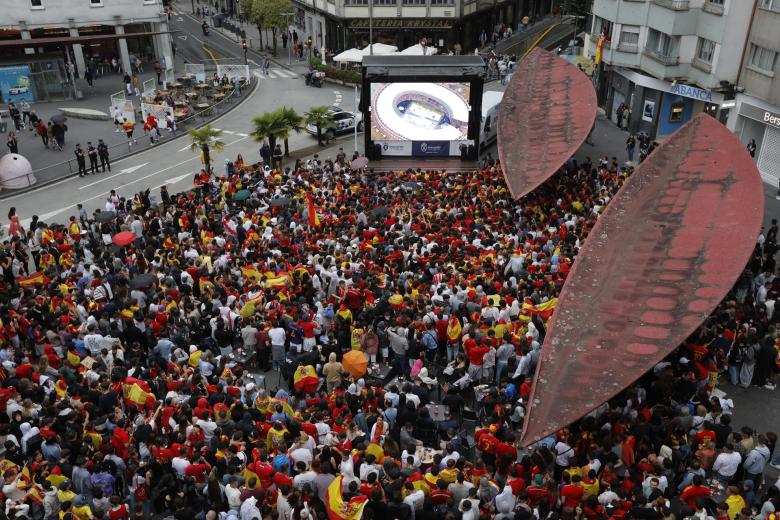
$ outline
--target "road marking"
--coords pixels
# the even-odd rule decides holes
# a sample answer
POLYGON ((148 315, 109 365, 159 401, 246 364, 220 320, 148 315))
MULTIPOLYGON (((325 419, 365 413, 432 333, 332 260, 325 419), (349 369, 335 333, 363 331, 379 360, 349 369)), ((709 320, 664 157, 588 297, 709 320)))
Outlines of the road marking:
POLYGON ((191 145, 188 145, 177 151, 179 152, 186 151, 184 150, 189 150, 191 149, 191 145))
POLYGON ((109 179, 114 178, 127 173, 132 173, 137 170, 145 166, 150 163, 147 162, 142 164, 126 168, 113 175, 101 178, 101 179, 86 185, 79 187, 80 191, 81 190, 88 188, 109 179))
POLYGON ((230 130, 221 130, 222 133, 231 135, 235 134, 235 132, 230 130))
POLYGON ((211 60, 215 62, 215 63, 218 61, 214 53, 204 44, 203 45, 203 50, 210 56, 211 60))
POLYGON ((184 41, 188 40, 187 39, 187 35, 179 35, 178 38, 184 41))
POLYGON ((241 132, 237 133, 238 136, 245 137, 249 137, 249 135, 245 133, 239 133, 241 132))
POLYGON ((254 65, 259 67, 261 65, 259 64, 255 61, 251 59, 246 60, 250 63, 254 64, 254 65))

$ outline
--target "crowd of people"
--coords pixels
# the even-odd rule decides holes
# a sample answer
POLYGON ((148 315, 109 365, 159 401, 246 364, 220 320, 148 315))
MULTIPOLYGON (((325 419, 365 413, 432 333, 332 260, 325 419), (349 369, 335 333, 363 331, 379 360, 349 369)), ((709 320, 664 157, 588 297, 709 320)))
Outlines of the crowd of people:
POLYGON ((775 520, 780 504, 780 483, 764 478, 767 465, 778 462, 775 434, 732 423, 733 401, 712 393, 720 374, 737 365, 741 382, 761 386, 778 379, 777 332, 771 306, 780 282, 774 277, 777 225, 763 234, 744 276, 723 304, 679 350, 624 392, 579 421, 526 448, 518 442, 546 324, 583 240, 631 171, 609 161, 570 163, 522 201, 511 198, 498 163, 467 172, 412 170, 388 173, 352 167, 342 152, 333 160, 310 159, 285 170, 233 161, 220 173, 200 172, 191 191, 171 195, 164 186, 157 205, 148 190, 125 198, 112 190, 104 209, 91 214, 81 207, 63 226, 34 219, 26 230, 12 210, 8 235, 3 239, 0 347, 0 462, 7 519, 118 520, 172 517, 177 520, 343 519, 660 519, 775 520), (748 350, 756 347, 752 371, 743 375, 748 350))

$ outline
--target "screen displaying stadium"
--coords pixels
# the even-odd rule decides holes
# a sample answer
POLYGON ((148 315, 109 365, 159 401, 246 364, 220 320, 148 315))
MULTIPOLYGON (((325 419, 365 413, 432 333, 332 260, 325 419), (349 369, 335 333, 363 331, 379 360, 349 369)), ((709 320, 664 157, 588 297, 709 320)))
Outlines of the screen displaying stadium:
POLYGON ((371 139, 375 141, 413 141, 467 141, 469 117, 470 84, 458 82, 451 83, 423 82, 418 83, 398 82, 396 83, 372 83, 370 91, 371 97, 371 118, 370 125, 371 139))

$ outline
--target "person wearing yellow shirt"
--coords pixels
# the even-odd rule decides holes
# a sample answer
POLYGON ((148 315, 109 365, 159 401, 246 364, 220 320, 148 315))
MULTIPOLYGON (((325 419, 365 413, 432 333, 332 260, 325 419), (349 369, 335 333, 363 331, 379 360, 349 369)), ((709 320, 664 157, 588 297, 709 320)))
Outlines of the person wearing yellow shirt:
POLYGON ((57 497, 60 503, 63 504, 67 502, 73 502, 76 498, 77 494, 72 490, 72 484, 70 480, 66 480, 60 485, 60 489, 57 493, 57 497))
POLYGON ((79 520, 93 520, 94 516, 90 507, 86 503, 82 496, 77 496, 74 504, 70 512, 79 520))
POLYGON ((594 470, 590 470, 587 475, 583 477, 579 484, 583 489, 584 493, 582 498, 585 500, 592 496, 598 496, 600 487, 599 481, 594 470))
POLYGON ((725 502, 728 507, 728 515, 730 520, 734 520, 737 514, 741 513, 743 509, 747 506, 744 498, 740 495, 737 487, 733 486, 729 486, 727 490, 727 497, 725 502))

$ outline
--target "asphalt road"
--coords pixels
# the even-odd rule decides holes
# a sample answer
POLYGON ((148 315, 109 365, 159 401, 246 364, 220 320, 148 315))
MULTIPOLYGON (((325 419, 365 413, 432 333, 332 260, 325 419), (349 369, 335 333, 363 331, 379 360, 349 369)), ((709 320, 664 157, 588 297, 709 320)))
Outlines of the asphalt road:
MULTIPOLYGON (((131 197, 138 192, 150 187, 159 200, 159 187, 166 184, 171 193, 191 188, 193 175, 201 166, 198 154, 190 150, 188 136, 182 134, 179 138, 167 140, 147 151, 115 162, 112 166, 112 171, 82 178, 69 178, 34 191, 9 197, 0 201, 0 215, 6 215, 10 206, 15 207, 25 225, 34 213, 47 222, 67 222, 69 216, 77 214, 76 204, 81 202, 88 211, 103 207, 110 190, 115 189, 120 196, 131 197)), ((285 70, 272 68, 267 78, 256 71, 252 71, 260 85, 236 109, 212 122, 212 126, 223 131, 224 150, 213 154, 215 172, 220 173, 225 159, 234 160, 239 152, 247 162, 259 160, 259 146, 250 135, 253 117, 285 105, 292 107, 302 114, 313 106, 340 104, 350 111, 353 107, 353 91, 349 88, 328 84, 321 88, 306 87, 303 78, 285 70)), ((292 135, 289 140, 291 151, 316 146, 316 138, 306 133, 292 135)))

